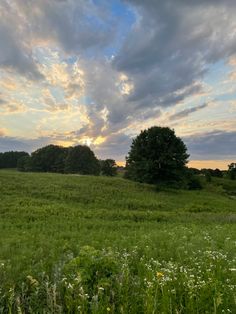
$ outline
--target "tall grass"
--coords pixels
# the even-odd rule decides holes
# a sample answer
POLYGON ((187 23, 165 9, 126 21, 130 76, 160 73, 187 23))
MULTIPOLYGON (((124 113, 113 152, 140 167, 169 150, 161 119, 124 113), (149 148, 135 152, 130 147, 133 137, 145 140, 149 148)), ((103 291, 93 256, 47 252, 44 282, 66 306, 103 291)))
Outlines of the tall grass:
POLYGON ((0 308, 0 313, 232 313, 236 312, 235 298, 236 286, 236 227, 236 202, 233 196, 236 187, 232 181, 224 180, 215 180, 201 191, 180 191, 173 190, 157 191, 155 187, 130 182, 120 178, 111 178, 49 174, 18 173, 13 171, 0 171, 0 308))

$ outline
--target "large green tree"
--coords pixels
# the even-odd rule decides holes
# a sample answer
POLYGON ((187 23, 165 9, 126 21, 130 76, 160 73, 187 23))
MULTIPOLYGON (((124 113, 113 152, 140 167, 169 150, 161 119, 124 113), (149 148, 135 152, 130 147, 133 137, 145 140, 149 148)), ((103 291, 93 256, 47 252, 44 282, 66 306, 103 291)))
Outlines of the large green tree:
POLYGON ((155 126, 143 131, 133 140, 130 151, 126 159, 126 166, 127 170, 126 175, 127 177, 136 181, 156 184, 160 182, 176 181, 181 180, 185 173, 185 167, 188 157, 186 146, 180 138, 176 136, 174 130, 167 127, 159 127, 155 126))
POLYGON ((74 147, 70 147, 65 161, 65 172, 68 173, 77 173, 85 175, 88 174, 95 175, 99 175, 100 171, 100 167, 99 162, 92 150, 87 146, 83 145, 79 145, 74 147))

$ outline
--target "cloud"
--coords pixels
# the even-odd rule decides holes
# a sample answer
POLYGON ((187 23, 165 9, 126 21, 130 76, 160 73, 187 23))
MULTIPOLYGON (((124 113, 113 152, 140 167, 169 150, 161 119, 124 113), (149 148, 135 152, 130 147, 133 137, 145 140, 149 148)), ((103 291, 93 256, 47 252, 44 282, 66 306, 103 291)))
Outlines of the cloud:
POLYGON ((231 74, 230 72, 229 78, 230 80, 235 81, 236 81, 236 72, 232 72, 231 74))
POLYGON ((30 153, 31 152, 37 149, 46 145, 50 144, 50 138, 46 138, 28 139, 19 138, 15 137, 3 136, 1 134, 0 139, 0 152, 11 151, 11 150, 16 151, 25 151, 30 153))
POLYGON ((113 68, 110 60, 104 60, 100 59, 96 60, 88 60, 83 58, 78 61, 78 66, 83 73, 83 89, 86 100, 85 100, 89 122, 89 127, 85 130, 88 132, 88 136, 93 136, 98 134, 98 133, 102 135, 111 133, 123 128, 128 125, 129 116, 134 114, 134 108, 132 105, 127 102, 128 87, 131 83, 128 78, 123 76, 113 68), (124 85, 126 85, 126 93, 124 93, 124 85))
POLYGON ((5 128, 0 128, 0 137, 5 136, 7 132, 5 128))
MULTIPOLYGON (((111 1, 63 0, 1 0, 0 5, 0 96, 0 104, 1 114, 16 114, 28 110, 27 117, 20 114, 16 125, 23 127, 18 134, 28 136, 29 125, 23 126, 27 118, 35 128, 31 130, 36 139, 5 138, 5 145, 20 147, 38 148, 46 143, 55 142, 75 144, 89 139, 98 155, 122 159, 129 149, 132 135, 138 134, 140 130, 155 124, 175 126, 182 134, 190 134, 201 129, 203 133, 208 130, 219 129, 229 131, 233 129, 233 114, 224 112, 222 108, 212 108, 212 117, 206 117, 193 124, 181 119, 207 107, 207 103, 197 107, 198 97, 202 97, 201 102, 208 101, 207 96, 214 96, 214 85, 208 95, 204 94, 207 85, 203 81, 211 68, 229 60, 231 67, 235 65, 236 33, 236 2, 232 0, 171 0, 159 1, 123 0, 122 5, 126 4, 136 17, 136 22, 130 21, 125 34, 114 16, 111 1), (183 110, 176 112, 174 106, 180 103, 183 110), (213 110, 217 112, 215 116, 213 110)), ((207 147, 209 133, 199 136, 199 146, 207 147)), ((186 138, 195 155, 197 140, 193 137, 186 138)), ((215 133, 211 135, 220 141, 220 135, 215 133)), ((10 130, 11 116, 6 127, 10 130)), ((202 153, 208 156, 210 152, 206 151, 202 153)), ((231 79, 235 78, 232 71, 231 79)))
POLYGON ((207 107, 210 104, 206 103, 204 104, 203 104, 199 106, 194 107, 186 109, 185 109, 170 116, 169 115, 169 119, 170 121, 175 120, 181 119, 186 117, 192 113, 196 112, 207 107))
POLYGON ((211 132, 207 132, 202 134, 198 134, 183 138, 183 139, 187 146, 190 154, 190 158, 199 160, 216 159, 236 159, 236 145, 235 147, 236 139, 236 131, 213 131, 211 132))
POLYGON ((0 98, 0 106, 6 103, 5 102, 4 100, 0 98))
POLYGON ((27 111, 27 107, 21 102, 17 101, 13 99, 4 99, 0 98, 0 111, 2 115, 5 115, 18 113, 27 111))
POLYGON ((229 64, 232 66, 236 66, 236 55, 235 55, 231 57, 229 61, 229 64))
POLYGON ((94 5, 92 1, 53 1, 45 0, 34 3, 30 2, 35 8, 34 14, 30 16, 35 19, 34 30, 39 37, 53 39, 62 46, 63 49, 68 52, 81 52, 90 48, 102 48, 111 42, 114 30, 114 26, 105 10, 100 10, 94 5))
POLYGON ((43 103, 48 111, 50 112, 67 111, 68 111, 70 107, 68 103, 60 103, 56 101, 56 100, 51 93, 49 89, 43 89, 42 93, 43 95, 43 103))
POLYGON ((28 34, 23 31, 25 22, 21 19, 19 15, 15 10, 7 1, 3 0, 0 5, 0 67, 9 71, 16 70, 20 74, 30 79, 35 80, 43 79, 43 75, 39 71, 36 63, 32 55, 32 49, 28 46, 26 40, 28 34))
POLYGON ((35 56, 35 50, 39 47, 48 46, 60 48, 66 54, 81 55, 91 50, 95 55, 111 44, 115 35, 116 29, 115 25, 116 21, 110 17, 106 4, 101 3, 101 7, 94 4, 93 1, 75 0, 62 1, 50 0, 42 0, 38 1, 28 0, 11 0, 13 1, 2 0, 0 4, 0 67, 8 71, 15 71, 31 80, 40 80, 45 78, 39 70, 39 65, 40 61, 35 56))
POLYGON ((134 86, 134 90, 129 99, 130 101, 139 102, 141 107, 153 106, 159 106, 164 107, 173 105, 198 92, 201 90, 201 86, 195 83, 202 79, 209 69, 210 65, 222 59, 228 58, 234 54, 236 46, 236 23, 235 17, 236 11, 236 7, 235 2, 231 1, 218 2, 208 1, 182 1, 178 0, 156 1, 151 1, 127 0, 126 2, 132 5, 137 10, 138 20, 127 37, 121 50, 114 59, 113 63, 116 69, 126 73, 132 79, 134 86))
POLYGON ((11 78, 7 77, 3 77, 1 81, 1 85, 3 89, 4 88, 7 91, 15 91, 17 88, 18 87, 16 82, 11 78))
POLYGON ((107 137, 105 141, 102 144, 98 145, 92 145, 91 148, 95 151, 99 158, 104 158, 102 159, 111 158, 115 159, 118 161, 122 161, 124 158, 128 153, 132 141, 131 137, 123 133, 116 133, 118 134, 113 134, 107 137))

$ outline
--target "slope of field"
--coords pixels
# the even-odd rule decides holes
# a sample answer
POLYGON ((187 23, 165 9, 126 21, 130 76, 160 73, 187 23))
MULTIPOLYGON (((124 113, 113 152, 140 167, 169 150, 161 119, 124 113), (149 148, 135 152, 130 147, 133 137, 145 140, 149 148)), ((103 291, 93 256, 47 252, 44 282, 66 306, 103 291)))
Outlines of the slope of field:
POLYGON ((153 186, 131 182, 120 178, 113 178, 52 174, 20 173, 3 169, 0 173, 0 313, 166 313, 235 313, 236 253, 236 183, 223 179, 216 180, 200 191, 166 190, 158 190, 153 186))

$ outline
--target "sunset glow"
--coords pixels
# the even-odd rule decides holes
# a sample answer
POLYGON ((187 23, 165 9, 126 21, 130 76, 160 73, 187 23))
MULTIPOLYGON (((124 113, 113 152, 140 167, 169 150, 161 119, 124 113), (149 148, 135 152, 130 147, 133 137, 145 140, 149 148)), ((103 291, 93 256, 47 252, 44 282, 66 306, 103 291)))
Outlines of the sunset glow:
POLYGON ((58 1, 40 0, 34 1, 2 0, 0 4, 0 151, 23 150, 30 152, 47 144, 54 144, 68 146, 83 144, 90 146, 99 158, 113 158, 123 165, 132 140, 140 131, 153 125, 168 126, 174 129, 187 145, 190 156, 190 166, 201 168, 208 167, 226 169, 228 164, 236 160, 236 18, 236 1, 182 1, 178 0, 158 1, 119 0, 105 1, 88 1, 78 0, 58 1))

